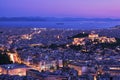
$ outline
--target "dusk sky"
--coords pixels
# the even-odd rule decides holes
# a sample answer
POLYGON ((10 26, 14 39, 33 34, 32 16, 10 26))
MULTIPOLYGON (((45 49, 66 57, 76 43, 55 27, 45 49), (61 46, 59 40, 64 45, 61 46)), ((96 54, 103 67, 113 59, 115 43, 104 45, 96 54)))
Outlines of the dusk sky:
POLYGON ((35 17, 80 17, 97 18, 120 18, 120 0, 0 0, 0 16, 3 17, 19 17, 23 16, 28 17, 30 16, 35 17))

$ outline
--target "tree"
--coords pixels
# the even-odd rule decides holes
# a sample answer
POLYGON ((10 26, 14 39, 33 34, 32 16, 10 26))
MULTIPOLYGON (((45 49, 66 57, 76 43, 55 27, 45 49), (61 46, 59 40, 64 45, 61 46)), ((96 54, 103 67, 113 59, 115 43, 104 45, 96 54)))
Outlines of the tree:
POLYGON ((6 53, 2 54, 0 52, 0 65, 5 64, 11 64, 13 62, 11 61, 10 60, 10 59, 8 55, 6 53))

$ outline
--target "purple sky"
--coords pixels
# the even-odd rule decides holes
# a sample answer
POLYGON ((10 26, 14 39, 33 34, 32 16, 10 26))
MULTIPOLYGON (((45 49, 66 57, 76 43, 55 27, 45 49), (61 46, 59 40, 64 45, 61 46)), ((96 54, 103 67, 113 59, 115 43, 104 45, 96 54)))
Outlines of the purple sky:
POLYGON ((36 16, 45 17, 87 17, 91 18, 92 17, 96 18, 94 17, 101 18, 120 18, 120 0, 0 0, 0 16, 6 17, 5 16, 11 17, 14 16, 18 17, 23 16, 27 16, 27 17, 31 16, 36 17, 36 16))

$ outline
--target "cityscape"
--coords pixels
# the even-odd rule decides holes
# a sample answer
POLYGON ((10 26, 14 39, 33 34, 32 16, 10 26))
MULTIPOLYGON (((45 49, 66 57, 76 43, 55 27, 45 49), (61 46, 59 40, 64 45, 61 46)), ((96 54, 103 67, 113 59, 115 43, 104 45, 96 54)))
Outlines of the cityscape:
POLYGON ((43 0, 1 0, 0 3, 0 80, 120 80, 120 17, 119 13, 120 13, 119 5, 120 1, 118 0, 73 0, 43 0))
POLYGON ((81 30, 61 29, 57 29, 37 28, 10 28, 10 29, 6 31, 6 28, 1 28, 0 31, 0 38, 1 36, 0 46, 1 58, 0 63, 1 63, 0 68, 0 74, 1 74, 0 78, 6 79, 13 78, 19 80, 25 79, 28 80, 99 80, 111 80, 109 79, 115 80, 119 80, 120 78, 120 63, 119 65, 120 57, 120 53, 119 55, 120 49, 120 38, 115 36, 119 36, 120 29, 116 28, 107 29, 102 30, 98 29, 92 30, 81 30), (106 32, 110 32, 107 35, 106 32), (10 33, 13 32, 15 33, 10 33))

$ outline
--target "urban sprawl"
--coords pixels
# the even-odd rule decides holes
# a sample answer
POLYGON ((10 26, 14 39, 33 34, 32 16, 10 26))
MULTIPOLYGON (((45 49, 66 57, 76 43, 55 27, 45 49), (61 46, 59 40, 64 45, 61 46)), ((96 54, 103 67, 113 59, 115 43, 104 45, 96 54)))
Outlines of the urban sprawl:
POLYGON ((2 28, 1 26, 0 31, 0 80, 120 80, 120 29, 116 28, 105 29, 83 30, 62 29, 58 29, 50 28, 52 29, 42 28, 2 28))

